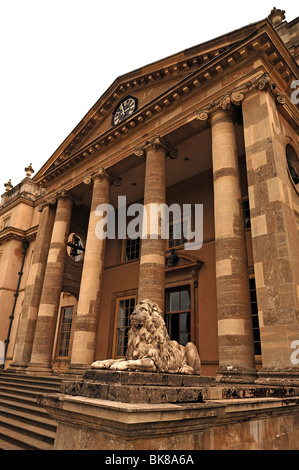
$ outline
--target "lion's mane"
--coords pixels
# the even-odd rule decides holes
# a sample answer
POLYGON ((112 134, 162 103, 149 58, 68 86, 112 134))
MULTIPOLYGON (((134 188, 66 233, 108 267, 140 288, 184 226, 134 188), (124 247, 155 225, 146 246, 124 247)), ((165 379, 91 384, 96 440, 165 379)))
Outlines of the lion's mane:
POLYGON ((128 343, 126 357, 127 360, 134 360, 146 357, 152 359, 155 365, 157 372, 168 372, 170 364, 172 364, 172 372, 178 372, 181 366, 183 355, 182 347, 175 341, 170 340, 161 311, 158 306, 146 298, 136 307, 130 318, 130 329, 128 333, 128 343))

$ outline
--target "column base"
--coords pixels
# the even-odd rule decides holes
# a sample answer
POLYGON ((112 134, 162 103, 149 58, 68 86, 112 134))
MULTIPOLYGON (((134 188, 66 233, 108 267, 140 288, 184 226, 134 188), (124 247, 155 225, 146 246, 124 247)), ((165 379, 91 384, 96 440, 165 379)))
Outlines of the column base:
POLYGON ((216 373, 216 382, 229 383, 255 383, 257 376, 257 371, 253 368, 244 368, 233 366, 220 366, 216 373))
POLYGON ((9 365, 8 370, 10 370, 12 372, 21 373, 25 373, 28 367, 28 363, 23 362, 19 362, 18 361, 14 362, 11 362, 9 365))
POLYGON ((269 368, 263 367, 258 373, 258 379, 256 380, 256 384, 278 385, 285 386, 299 386, 299 368, 288 368, 284 369, 274 368, 269 368))
POLYGON ((53 373, 52 365, 51 364, 35 363, 30 363, 27 368, 26 373, 26 374, 31 375, 52 375, 53 373))
POLYGON ((68 368, 67 372, 65 372, 65 375, 68 375, 74 377, 82 378, 83 374, 88 370, 90 369, 90 363, 89 365, 83 364, 70 364, 68 368))

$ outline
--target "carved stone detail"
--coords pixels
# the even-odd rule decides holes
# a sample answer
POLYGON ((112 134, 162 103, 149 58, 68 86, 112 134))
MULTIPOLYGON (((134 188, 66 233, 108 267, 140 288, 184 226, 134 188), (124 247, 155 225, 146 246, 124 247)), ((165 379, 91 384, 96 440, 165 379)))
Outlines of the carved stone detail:
POLYGON ((277 102, 281 104, 285 104, 285 98, 283 94, 276 91, 276 85, 271 83, 270 77, 268 73, 264 73, 255 80, 246 82, 245 84, 223 95, 219 98, 210 102, 210 103, 203 108, 198 111, 196 116, 197 120, 203 121, 207 121, 212 113, 220 109, 232 111, 235 109, 233 108, 240 106, 242 102, 246 95, 256 89, 263 90, 270 90, 276 97, 277 102))
POLYGON ((171 341, 169 337, 163 317, 163 313, 157 304, 147 299, 145 299, 137 304, 133 312, 130 316, 130 328, 128 334, 128 344, 125 359, 111 359, 93 362, 91 367, 95 369, 128 370, 147 372, 191 374, 200 375, 201 363, 199 355, 196 346, 189 341, 186 346, 179 345, 176 341, 171 341))
POLYGON ((117 186, 121 185, 122 180, 121 177, 115 175, 109 170, 102 167, 97 170, 93 171, 88 175, 84 178, 83 182, 88 185, 96 179, 103 179, 107 178, 109 181, 111 185, 113 185, 117 186))
POLYGON ((166 140, 162 138, 158 135, 155 135, 150 139, 146 141, 145 142, 142 146, 135 147, 135 148, 134 152, 136 156, 140 157, 144 155, 148 149, 158 149, 162 148, 165 149, 166 153, 166 157, 168 157, 172 159, 176 159, 178 155, 176 149, 173 148, 166 140))

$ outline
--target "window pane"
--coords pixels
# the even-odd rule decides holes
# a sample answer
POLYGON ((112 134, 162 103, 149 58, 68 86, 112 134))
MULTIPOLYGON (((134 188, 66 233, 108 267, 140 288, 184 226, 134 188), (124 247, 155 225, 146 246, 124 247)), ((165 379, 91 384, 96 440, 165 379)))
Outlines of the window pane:
POLYGON ((119 304, 118 321, 118 327, 121 327, 125 326, 125 314, 123 305, 123 301, 122 300, 119 304))
POLYGON ((125 260, 128 261, 132 260, 137 259, 139 258, 140 246, 140 238, 135 238, 137 239, 127 239, 126 242, 126 249, 125 260))
POLYGON ((73 306, 68 306, 70 307, 66 307, 62 308, 61 329, 60 334, 60 338, 58 356, 63 357, 67 357, 69 353, 69 345, 70 341, 71 331, 73 312, 73 306))
POLYGON ((179 344, 184 345, 190 340, 191 333, 190 332, 190 311, 185 313, 169 314, 166 315, 166 324, 169 335, 171 340, 176 340, 179 344))
POLYGON ((130 316, 134 309, 135 305, 135 298, 123 299, 119 301, 118 308, 117 330, 116 335, 116 356, 124 356, 126 352, 128 339, 129 324, 129 320, 130 316))
POLYGON ((169 305, 168 307, 169 311, 178 311, 179 309, 179 292, 177 291, 175 292, 171 292, 169 295, 169 305))
POLYGON ((250 287, 250 297, 251 303, 252 323, 253 329, 254 345, 255 355, 260 355, 261 353, 260 331, 259 326, 258 309, 256 291, 255 281, 254 277, 249 279, 250 287))
POLYGON ((251 224, 250 217, 250 213, 249 200, 246 200, 242 202, 243 208, 243 213, 245 228, 250 228, 251 224))
POLYGON ((180 291, 180 310, 185 310, 185 309, 189 310, 190 308, 190 295, 189 290, 182 290, 184 291, 180 291))

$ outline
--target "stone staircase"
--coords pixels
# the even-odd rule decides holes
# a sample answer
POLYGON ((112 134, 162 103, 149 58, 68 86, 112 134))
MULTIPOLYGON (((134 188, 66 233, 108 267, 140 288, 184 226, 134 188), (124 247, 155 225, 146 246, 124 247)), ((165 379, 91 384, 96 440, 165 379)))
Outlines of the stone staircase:
POLYGON ((0 371, 0 450, 52 450, 55 438, 57 423, 50 417, 45 409, 37 405, 37 397, 39 394, 60 392, 60 386, 61 380, 58 376, 52 377, 40 377, 23 375, 5 370, 0 371))

